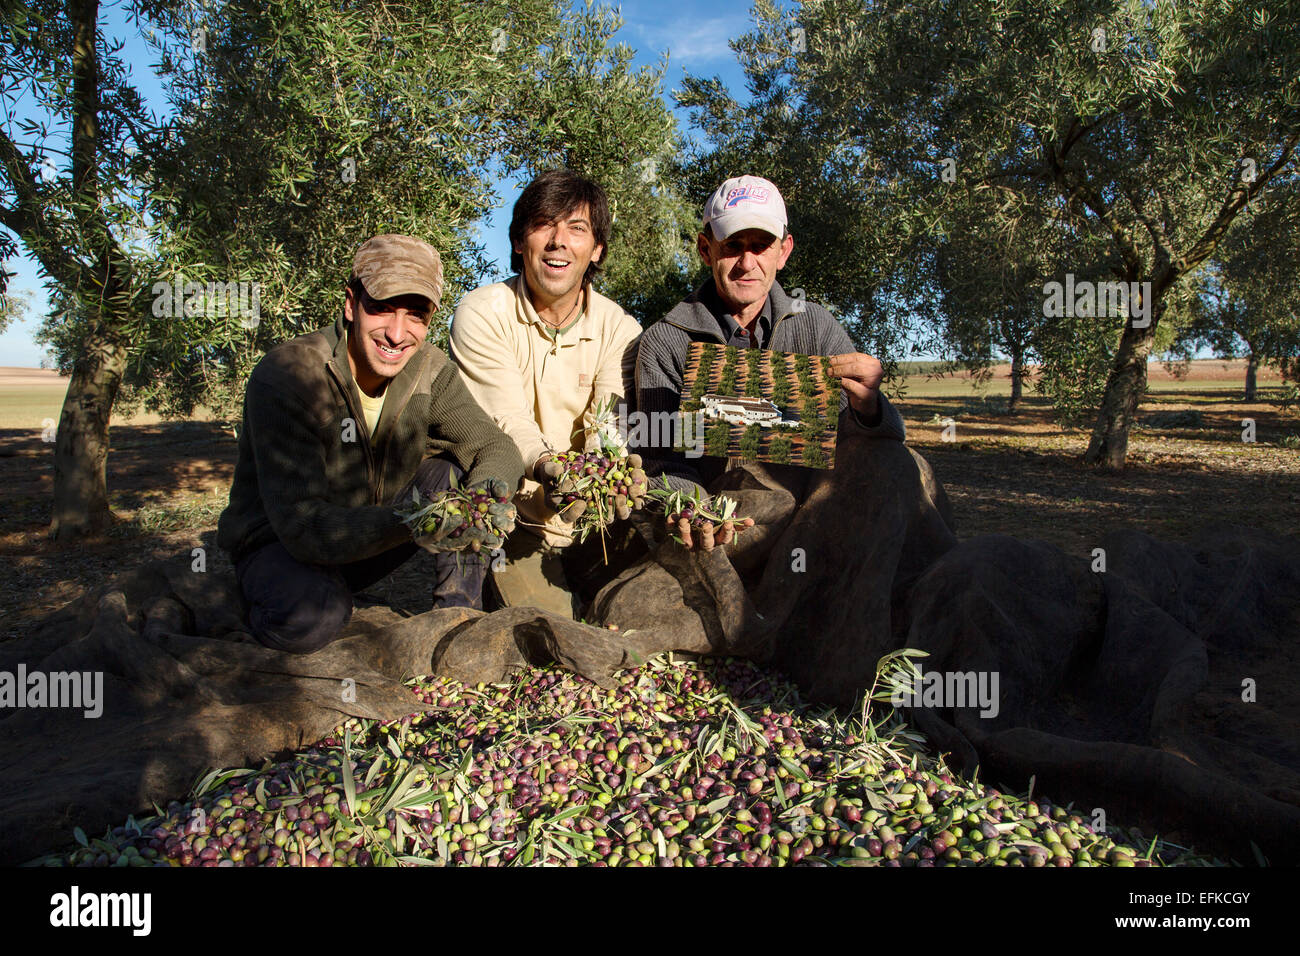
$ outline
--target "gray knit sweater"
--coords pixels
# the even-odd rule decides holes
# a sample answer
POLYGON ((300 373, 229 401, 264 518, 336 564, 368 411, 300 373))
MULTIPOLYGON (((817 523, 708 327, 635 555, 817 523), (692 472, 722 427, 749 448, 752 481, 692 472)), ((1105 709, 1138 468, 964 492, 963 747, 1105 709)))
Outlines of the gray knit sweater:
MULTIPOLYGON (((689 348, 693 342, 725 343, 720 324, 708 305, 718 301, 712 276, 699 289, 644 332, 640 341, 635 375, 637 412, 678 412, 689 348)), ((763 347, 775 351, 816 355, 833 355, 858 351, 845 330, 828 310, 813 302, 803 301, 800 309, 775 281, 769 294, 773 320, 771 333, 763 347)), ((722 461, 705 459, 688 460, 683 454, 660 448, 640 448, 648 474, 681 478, 705 486, 726 467, 722 461)), ((881 393, 879 422, 870 426, 849 406, 846 392, 841 392, 840 434, 847 426, 869 438, 904 441, 906 428, 898 411, 881 393)))

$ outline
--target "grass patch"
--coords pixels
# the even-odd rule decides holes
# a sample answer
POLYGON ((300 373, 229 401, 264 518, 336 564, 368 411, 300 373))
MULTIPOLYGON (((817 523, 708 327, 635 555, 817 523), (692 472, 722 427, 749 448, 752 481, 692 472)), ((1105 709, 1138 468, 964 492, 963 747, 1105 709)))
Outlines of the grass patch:
POLYGON ((223 494, 196 500, 162 504, 147 504, 137 509, 110 530, 110 535, 120 537, 150 536, 168 534, 184 531, 197 531, 211 529, 228 503, 228 498, 223 494))
POLYGON ((0 387, 0 428, 24 428, 41 429, 46 418, 58 423, 67 389, 66 383, 0 387))

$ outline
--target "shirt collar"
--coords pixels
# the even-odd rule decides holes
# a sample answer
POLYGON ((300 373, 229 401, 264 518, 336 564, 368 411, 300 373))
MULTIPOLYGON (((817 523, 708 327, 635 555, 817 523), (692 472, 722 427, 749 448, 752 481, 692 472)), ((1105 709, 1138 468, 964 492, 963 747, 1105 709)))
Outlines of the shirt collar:
MULTIPOLYGON (((526 280, 523 274, 519 273, 509 281, 515 284, 517 315, 520 320, 536 326, 551 339, 554 327, 543 321, 537 313, 528 294, 526 280)), ((590 338, 594 337, 590 328, 590 286, 582 288, 579 299, 577 317, 570 326, 565 328, 564 338, 590 338)))
POLYGON ((750 338, 756 336, 759 347, 765 346, 771 331, 773 310, 772 296, 770 291, 754 324, 749 332, 742 333, 742 328, 722 301, 717 291, 715 281, 710 279, 701 299, 719 325, 720 332, 727 345, 750 347, 750 338))

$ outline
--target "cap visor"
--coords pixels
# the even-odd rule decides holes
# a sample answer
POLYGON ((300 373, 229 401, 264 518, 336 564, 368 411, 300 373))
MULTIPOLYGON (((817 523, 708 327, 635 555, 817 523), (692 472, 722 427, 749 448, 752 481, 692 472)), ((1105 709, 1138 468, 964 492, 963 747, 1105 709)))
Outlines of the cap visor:
POLYGON ((719 239, 726 239, 739 232, 748 229, 757 229, 767 233, 775 238, 781 238, 784 228, 781 224, 769 218, 747 215, 716 216, 710 223, 715 235, 719 239))
POLYGON ((376 300, 386 300, 405 295, 419 295, 429 299, 435 309, 440 305, 440 297, 438 292, 429 281, 413 277, 397 275, 384 275, 362 280, 363 286, 370 297, 376 300))

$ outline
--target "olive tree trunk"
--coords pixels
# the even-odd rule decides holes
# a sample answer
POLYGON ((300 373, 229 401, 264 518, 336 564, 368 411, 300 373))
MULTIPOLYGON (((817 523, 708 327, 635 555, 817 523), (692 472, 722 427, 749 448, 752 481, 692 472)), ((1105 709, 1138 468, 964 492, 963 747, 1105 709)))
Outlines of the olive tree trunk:
POLYGON ((1259 361, 1257 351, 1252 348, 1248 357, 1244 402, 1253 403, 1257 400, 1257 372, 1259 361))
POLYGON ((85 344, 86 352, 74 365, 55 437, 54 462, 54 492, 50 536, 56 541, 73 539, 102 530, 114 520, 109 506, 106 479, 106 465, 110 441, 109 428, 110 416, 127 365, 127 349, 97 329, 85 344))
POLYGON ((1011 384, 1011 392, 1008 404, 1008 414, 1014 414, 1022 398, 1024 370, 1023 354, 1018 351, 1013 351, 1011 357, 1011 368, 1010 372, 1011 384))
POLYGON ((1123 469, 1126 460, 1129 433, 1147 385, 1147 361, 1155 341, 1155 332, 1159 319, 1160 308, 1158 299, 1153 305, 1150 323, 1147 328, 1135 328, 1130 321, 1126 326, 1111 366, 1097 419, 1085 457, 1087 463, 1115 469, 1123 469))
POLYGON ((102 106, 97 41, 98 0, 69 0, 68 13, 72 26, 72 181, 77 231, 87 265, 68 272, 63 280, 76 291, 87 330, 78 349, 55 437, 54 462, 54 490, 50 535, 56 541, 72 540, 102 529, 114 519, 109 508, 106 479, 110 416, 126 369, 128 353, 123 333, 130 306, 130 261, 116 243, 104 214, 98 165, 100 148, 98 114, 102 106))

